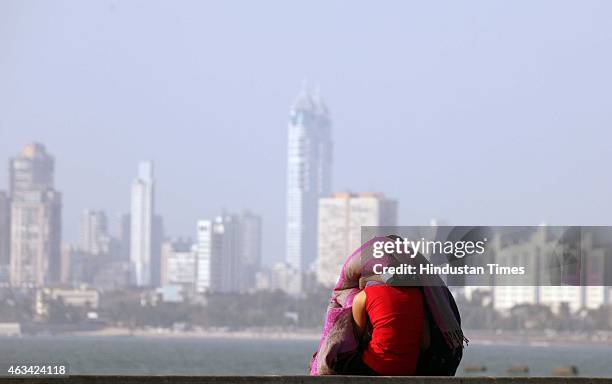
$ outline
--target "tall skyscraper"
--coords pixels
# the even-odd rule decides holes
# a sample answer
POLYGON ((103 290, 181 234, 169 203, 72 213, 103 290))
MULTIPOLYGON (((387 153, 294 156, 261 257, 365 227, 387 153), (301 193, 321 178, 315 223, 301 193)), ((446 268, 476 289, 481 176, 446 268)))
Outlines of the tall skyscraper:
POLYGON ((287 199, 287 206, 286 261, 292 267, 301 272, 306 272, 316 258, 317 248, 318 201, 320 196, 328 196, 331 190, 332 143, 331 138, 331 122, 327 107, 318 94, 303 90, 291 109, 288 130, 287 199))
POLYGON ((21 200, 33 191, 42 191, 48 189, 52 189, 54 184, 54 159, 46 152, 46 148, 41 143, 32 143, 23 148, 22 152, 17 157, 10 159, 9 174, 9 186, 11 198, 15 200, 21 200))
POLYGON ((336 193, 331 197, 321 198, 319 202, 319 229, 318 256, 316 266, 317 281, 322 285, 331 286, 335 284, 346 257, 362 244, 361 231, 361 226, 397 226, 397 201, 385 198, 383 194, 371 193, 352 194, 348 193, 336 193))
POLYGON ((8 281, 10 265, 10 201, 8 195, 5 191, 0 191, 0 282, 6 282, 8 281))
POLYGON ((153 163, 149 162, 140 162, 138 176, 132 183, 131 200, 130 252, 131 274, 130 280, 132 285, 139 286, 150 286, 152 282, 151 266, 153 247, 154 197, 153 163))
POLYGON ((80 247, 81 251, 94 255, 108 255, 110 252, 111 242, 111 238, 108 231, 108 222, 106 214, 102 211, 88 210, 84 210, 81 216, 80 229, 80 247))
POLYGON ((11 159, 9 168, 11 201, 11 257, 10 280, 12 285, 17 286, 29 285, 38 286, 59 282, 61 267, 61 195, 54 188, 53 182, 54 160, 46 151, 45 146, 36 142, 25 147, 19 155, 11 159))
POLYGON ((232 214, 225 214, 218 216, 213 220, 203 220, 198 222, 198 232, 196 249, 197 253, 197 292, 234 292, 247 291, 255 287, 255 273, 254 268, 260 264, 261 234, 261 220, 259 216, 246 212, 240 215, 232 214))

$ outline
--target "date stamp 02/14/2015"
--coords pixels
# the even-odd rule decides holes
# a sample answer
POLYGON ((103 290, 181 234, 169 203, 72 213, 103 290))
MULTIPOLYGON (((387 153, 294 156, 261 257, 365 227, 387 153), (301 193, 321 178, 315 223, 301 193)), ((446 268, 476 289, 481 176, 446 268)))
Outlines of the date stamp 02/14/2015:
POLYGON ((5 363, 0 365, 0 377, 17 377, 15 376, 24 377, 65 377, 69 376, 69 365, 66 363, 57 363, 5 363))

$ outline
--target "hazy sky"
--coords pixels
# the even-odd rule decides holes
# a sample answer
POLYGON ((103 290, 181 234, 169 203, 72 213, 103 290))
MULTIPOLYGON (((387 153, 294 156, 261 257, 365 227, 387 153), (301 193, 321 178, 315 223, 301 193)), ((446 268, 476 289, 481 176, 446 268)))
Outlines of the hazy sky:
MULTIPOLYGON (((129 209, 130 185, 140 159, 153 159, 156 166, 158 212, 163 214, 169 235, 195 236, 195 220, 212 216, 222 210, 248 208, 264 216, 265 260, 284 258, 286 135, 288 111, 305 78, 317 81, 332 113, 334 146, 334 190, 381 191, 399 200, 401 224, 427 224, 432 216, 456 224, 588 224, 612 225, 612 1, 417 1, 161 1, 0 1, 0 162, 4 163, 30 140, 42 141, 56 158, 56 183, 64 198, 64 240, 76 240, 79 214, 83 208, 105 209, 112 218, 129 209)), ((7 165, 0 167, 0 189, 7 186, 7 165)))

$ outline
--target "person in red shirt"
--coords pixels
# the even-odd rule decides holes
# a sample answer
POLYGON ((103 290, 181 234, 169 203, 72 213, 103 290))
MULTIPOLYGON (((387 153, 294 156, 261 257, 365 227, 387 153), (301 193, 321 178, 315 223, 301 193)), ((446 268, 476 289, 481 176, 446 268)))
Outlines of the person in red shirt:
POLYGON ((415 374, 420 351, 428 349, 430 341, 430 333, 422 291, 417 287, 404 287, 385 285, 374 285, 367 287, 355 296, 352 306, 352 312, 355 325, 360 334, 364 333, 368 325, 368 320, 371 325, 371 338, 365 347, 361 356, 357 356, 349 365, 348 374, 369 375, 402 376, 415 374))

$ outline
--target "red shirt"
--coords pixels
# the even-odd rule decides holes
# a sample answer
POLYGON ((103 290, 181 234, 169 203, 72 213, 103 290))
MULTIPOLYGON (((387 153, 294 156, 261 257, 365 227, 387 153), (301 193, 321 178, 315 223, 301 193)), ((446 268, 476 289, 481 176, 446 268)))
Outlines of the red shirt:
POLYGON ((414 375, 419 354, 424 320, 424 305, 421 289, 413 287, 397 287, 380 285, 366 288, 366 311, 373 326, 372 339, 362 355, 363 362, 380 375, 414 375))

